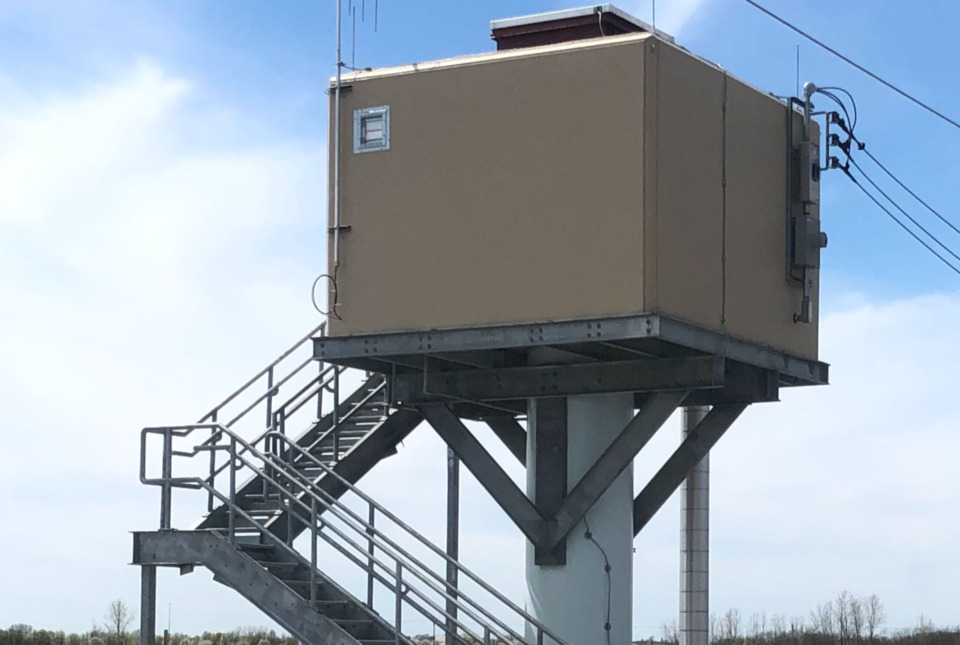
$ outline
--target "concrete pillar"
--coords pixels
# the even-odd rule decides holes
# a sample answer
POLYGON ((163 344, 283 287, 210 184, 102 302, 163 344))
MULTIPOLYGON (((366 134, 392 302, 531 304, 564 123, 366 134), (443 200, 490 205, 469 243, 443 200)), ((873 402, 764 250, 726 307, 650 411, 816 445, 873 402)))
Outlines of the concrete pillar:
MULTIPOLYGON (((681 490, 681 548, 679 638, 680 645, 708 645, 709 641, 709 453, 693 470, 683 484, 681 490)), ((707 414, 710 408, 703 406, 684 407, 682 421, 682 439, 686 439, 688 435, 707 414)))
MULTIPOLYGON (((598 645, 628 645, 632 642, 633 470, 627 467, 586 516, 594 541, 586 539, 586 527, 581 521, 567 537, 566 564, 542 566, 536 565, 533 546, 528 543, 526 558, 527 610, 568 643, 598 645), (610 572, 605 571, 605 555, 610 564, 610 572)), ((633 417, 633 398, 631 394, 571 396, 567 400, 567 492, 573 487, 633 417)), ((530 415, 527 454, 527 491, 532 500, 536 498, 536 460, 537 440, 535 415, 530 415)), ((536 643, 535 632, 528 628, 528 642, 536 643)))

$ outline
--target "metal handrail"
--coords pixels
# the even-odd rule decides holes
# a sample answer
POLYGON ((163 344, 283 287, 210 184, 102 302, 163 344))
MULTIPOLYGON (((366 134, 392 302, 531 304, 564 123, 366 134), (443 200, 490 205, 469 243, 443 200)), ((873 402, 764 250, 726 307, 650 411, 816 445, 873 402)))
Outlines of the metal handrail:
MULTIPOLYGON (((457 602, 456 598, 427 577, 436 577, 443 585, 448 584, 428 567, 390 541, 386 547, 382 542, 376 545, 397 563, 401 563, 432 591, 439 594, 446 600, 457 602), (410 566, 411 562, 421 569, 423 574, 410 566), (409 559, 405 562, 393 548, 409 559)), ((301 485, 301 493, 322 504, 326 510, 349 526, 358 533, 364 533, 366 527, 358 528, 340 511, 344 510, 355 516, 349 509, 332 497, 330 502, 324 501, 308 487, 301 485)), ((257 452, 254 446, 248 444, 241 438, 225 429, 225 433, 231 437, 231 452, 236 455, 235 443, 243 445, 248 453, 252 453, 261 461, 274 467, 276 472, 292 482, 297 484, 297 474, 292 475, 277 464, 269 455, 257 452)), ((269 476, 264 476, 277 491, 290 502, 301 506, 305 512, 313 509, 282 484, 269 476)), ((412 592, 425 603, 435 610, 444 613, 444 617, 457 621, 421 591, 408 585, 408 592, 412 592)), ((358 551, 362 551, 363 547, 336 526, 328 523, 323 524, 344 541, 358 551)), ((486 611, 475 602, 467 598, 473 606, 490 619, 494 621, 512 637, 521 638, 519 634, 511 629, 486 611)), ((197 481, 197 478, 172 478, 172 482, 179 487, 191 487, 195 484, 207 489, 206 483, 197 481)), ((483 624, 483 620, 472 610, 460 604, 458 608, 479 624, 483 624)), ((394 570, 390 565, 377 558, 367 556, 371 561, 389 574, 394 570)), ((252 470, 257 470, 257 465, 249 462, 242 456, 232 457, 252 470)), ((478 639, 481 638, 458 620, 457 625, 469 635, 478 639)), ((211 448, 197 446, 196 454, 211 448)), ((312 534, 317 535, 317 528, 314 524, 312 534)), ((499 638, 503 638, 502 634, 491 632, 499 638)), ((227 446, 221 446, 216 449, 225 450, 227 446)), ((232 507, 236 505, 232 501, 228 506, 232 507)), ((258 523, 258 528, 267 529, 258 523)), ((424 614, 428 619, 433 620, 430 616, 424 614)))
MULTIPOLYGON (((238 514, 253 526, 258 528, 261 535, 273 542, 302 565, 313 568, 312 563, 290 545, 270 531, 252 516, 214 487, 209 485, 199 478, 186 478, 195 480, 199 487, 214 495, 233 512, 238 514)), ((363 605, 364 611, 378 622, 387 623, 375 612, 363 605)), ((406 644, 413 645, 411 640, 398 633, 398 637, 406 644)), ((235 536, 228 536, 232 543, 235 536)))
MULTIPOLYGON (((464 594, 374 526, 366 521, 332 495, 317 487, 301 473, 293 469, 292 465, 260 451, 226 427, 209 424, 199 424, 192 426, 144 429, 140 447, 144 450, 148 433, 164 433, 164 476, 159 480, 145 478, 145 455, 141 454, 141 481, 146 484, 157 484, 169 487, 197 487, 216 490, 213 485, 199 478, 173 478, 169 461, 173 437, 183 437, 198 429, 213 429, 216 438, 229 437, 230 462, 237 471, 244 466, 260 474, 284 499, 316 517, 315 504, 319 504, 395 561, 400 571, 404 568, 434 592, 451 601, 466 615, 484 628, 485 643, 491 635, 504 639, 501 629, 510 637, 523 641, 520 635, 474 600, 464 594), (289 490, 287 485, 267 475, 268 466, 272 473, 285 479, 300 491, 289 490), (246 456, 251 454, 262 466, 251 463, 246 456), (303 501, 303 496, 311 500, 310 506, 303 501)), ((543 625, 482 580, 338 474, 281 433, 274 431, 265 434, 257 441, 274 439, 290 446, 285 452, 289 459, 295 451, 334 478, 429 549, 439 555, 538 631, 538 642, 546 635, 561 645, 567 645, 543 625)), ((379 567, 389 576, 394 573, 390 565, 375 557, 336 526, 326 522, 311 522, 314 540, 324 527, 333 532, 367 559, 370 567, 379 567)), ((480 639, 456 618, 449 615, 422 592, 408 584, 408 590, 472 637, 480 639)), ((250 517, 236 504, 233 484, 236 476, 231 472, 231 496, 225 500, 218 490, 216 494, 231 512, 230 531, 232 540, 233 513, 238 512, 250 522, 250 517)), ((210 446, 208 441, 194 447, 193 452, 178 452, 178 456, 192 456, 208 450, 227 450, 228 446, 210 446)), ((441 626, 435 616, 430 616, 420 607, 414 607, 429 620, 441 626)), ((351 556, 338 546, 342 553, 359 566, 360 557, 351 556)), ((402 588, 403 583, 399 579, 394 586, 398 594, 402 588)), ((367 568, 385 586, 384 578, 367 568)), ((171 496, 167 493, 162 501, 169 505, 171 496)), ((256 527, 269 534, 268 529, 255 522, 256 527)), ((161 516, 169 518, 169 510, 162 509, 161 516)), ((330 536, 320 535, 329 542, 330 536)))
POLYGON ((326 328, 326 321, 323 321, 316 327, 298 341, 284 352, 270 364, 259 372, 199 420, 198 423, 205 423, 209 421, 216 421, 216 417, 220 411, 248 389, 261 378, 266 375, 285 359, 307 342, 319 334, 324 335, 326 328))
MULTIPOLYGON (((297 452, 334 478, 342 485, 395 524, 404 531, 455 568, 495 598, 535 627, 543 631, 559 643, 564 643, 553 636, 545 626, 503 595, 477 575, 465 567, 461 563, 407 524, 394 514, 367 495, 330 467, 323 463, 287 437, 281 436, 280 439, 297 452)), ((411 559, 417 560, 381 531, 364 520, 348 507, 343 507, 368 529, 388 541, 411 559)), ((322 494, 330 495, 321 489, 322 494)), ((299 472, 297 476, 304 477, 299 472)))
MULTIPOLYGON (((324 490, 310 485, 309 480, 299 483, 303 493, 319 500, 329 512, 346 523, 356 532, 377 536, 391 548, 387 549, 380 544, 377 545, 397 561, 402 556, 423 570, 425 574, 447 587, 447 591, 442 591, 427 580, 422 581, 449 600, 456 600, 448 591, 452 586, 447 579, 431 569, 379 529, 364 520, 353 510, 339 502, 336 497, 324 490), (323 501, 316 497, 312 489, 318 490, 328 501, 323 501), (346 519, 340 511, 345 512, 351 519, 346 519)), ((471 598, 463 596, 465 600, 488 619, 495 622, 500 628, 505 630, 515 638, 520 638, 519 634, 471 598)), ((408 533, 426 545, 434 546, 422 536, 403 524, 399 523, 408 533)), ((340 535, 358 550, 362 548, 349 538, 340 535)), ((480 580, 477 576, 464 570, 471 579, 480 580)), ((457 568, 463 570, 463 566, 448 557, 448 561, 456 563, 457 568)), ((383 508, 371 502, 371 506, 383 512, 383 508)), ((496 594, 490 587, 484 585, 486 591, 496 594)), ((302 474, 294 472, 294 477, 303 478, 302 474)), ((472 612, 469 617, 481 622, 472 612)), ((523 618, 524 614, 519 608, 515 608, 523 618)), ((457 596, 462 596, 457 589, 453 589, 457 596)), ((289 472, 284 472, 285 477, 291 478, 289 472)), ((324 464, 319 464, 325 470, 329 470, 324 464)), ((511 603, 505 602, 509 608, 511 603)))
MULTIPOLYGON (((230 498, 235 496, 235 491, 231 489, 231 497, 225 496, 201 478, 191 477, 176 478, 171 476, 164 478, 165 485, 182 488, 204 489, 218 498, 230 509, 231 514, 238 513, 260 532, 269 534, 272 541, 283 542, 263 525, 252 517, 230 498)), ((399 578, 393 585, 395 592, 421 613, 426 618, 439 626, 444 623, 423 610, 418 604, 410 602, 406 595, 411 592, 436 611, 442 614, 441 618, 451 620, 468 635, 478 640, 481 638, 456 617, 449 614, 423 592, 407 584, 406 592, 403 591, 403 582, 399 578)), ((452 596, 425 578, 423 574, 412 568, 389 549, 380 544, 379 547, 396 562, 400 570, 404 568, 446 599, 456 601, 452 596)), ((323 526, 327 528, 360 552, 364 548, 335 526, 325 522, 319 528, 315 522, 312 527, 313 538, 321 537, 332 544, 326 535, 321 535, 323 526)), ((252 470, 258 470, 258 466, 237 453, 236 444, 245 444, 243 439, 221 427, 220 429, 231 438, 231 461, 236 460, 252 470)), ((188 426, 176 428, 144 428, 144 433, 170 433, 174 436, 186 436, 195 429, 210 429, 210 423, 194 427, 188 426)), ((279 494, 301 507, 306 511, 311 508, 279 482, 268 476, 262 474, 279 494)), ((301 491, 323 505, 333 514, 348 522, 332 505, 322 500, 309 490, 301 491)), ((247 444, 246 452, 255 454, 260 461, 278 466, 269 456, 258 452, 254 447, 247 444)), ((372 562, 389 574, 395 571, 390 565, 374 557, 372 562)), ((306 564, 306 559, 285 543, 284 549, 306 564)), ((471 611, 461 606, 464 613, 482 625, 482 620, 471 611)), ((228 532, 232 542, 235 534, 233 529, 235 517, 231 516, 228 532)), ((193 455, 199 454, 213 448, 207 446, 196 446, 193 455)), ((294 482, 294 478, 289 473, 281 469, 274 470, 294 482)), ((485 632, 503 639, 501 634, 492 631, 485 625, 485 632)), ((228 450, 228 446, 220 446, 212 449, 228 450)), ((518 634, 510 630, 512 636, 519 638, 518 634)), ((147 484, 157 480, 142 480, 147 484)), ((190 454, 182 451, 179 455, 186 456, 190 454)), ((381 581, 383 576, 377 576, 381 581)), ((311 564, 311 570, 315 567, 311 564)), ((423 568, 429 572, 429 568, 423 568)))

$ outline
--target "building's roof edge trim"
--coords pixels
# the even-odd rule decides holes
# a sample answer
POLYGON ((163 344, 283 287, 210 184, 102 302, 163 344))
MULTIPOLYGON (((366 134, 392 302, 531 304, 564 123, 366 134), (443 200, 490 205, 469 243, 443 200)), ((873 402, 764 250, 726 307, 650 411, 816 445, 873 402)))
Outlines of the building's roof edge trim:
POLYGON ((491 30, 505 29, 553 21, 582 17, 598 13, 610 13, 644 30, 670 42, 676 42, 673 36, 655 28, 650 24, 640 19, 612 4, 603 4, 536 14, 511 18, 494 20, 490 22, 491 30))
MULTIPOLYGON (((653 37, 651 33, 638 32, 600 38, 580 40, 548 45, 459 56, 451 58, 368 70, 357 70, 343 75, 342 82, 346 84, 357 81, 416 73, 519 58, 540 56, 558 52, 615 46, 632 41, 642 41, 653 37)), ((331 86, 335 85, 335 78, 331 78, 331 86)))

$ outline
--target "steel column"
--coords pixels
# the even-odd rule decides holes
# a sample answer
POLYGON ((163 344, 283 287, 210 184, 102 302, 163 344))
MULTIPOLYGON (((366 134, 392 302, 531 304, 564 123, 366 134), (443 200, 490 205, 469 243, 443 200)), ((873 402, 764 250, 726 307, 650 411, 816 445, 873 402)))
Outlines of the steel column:
POLYGON ((141 570, 140 631, 140 645, 155 645, 156 627, 156 613, 157 569, 156 565, 142 565, 141 570))
MULTIPOLYGON (((533 442, 533 485, 532 494, 536 507, 545 518, 553 518, 566 499, 568 487, 568 417, 567 400, 563 396, 530 400, 528 417, 530 421, 529 439, 533 442)), ((566 565, 566 542, 561 538, 547 550, 538 545, 535 549, 535 565, 566 565)), ((554 525, 551 520, 547 526, 554 525)))
MULTIPOLYGON (((460 487, 459 474, 459 459, 453 449, 447 448, 447 517, 446 554, 455 561, 459 561, 459 491, 460 487)), ((450 597, 446 602, 445 643, 455 643, 457 636, 456 620, 458 616, 458 606, 456 602, 459 578, 459 570, 453 562, 448 561, 446 565, 446 580, 450 597)))
MULTIPOLYGON (((681 488, 681 548, 679 638, 679 645, 708 645, 709 639, 709 452, 691 471, 681 488)), ((708 413, 710 408, 704 406, 690 406, 683 409, 682 440, 686 440, 708 413)))

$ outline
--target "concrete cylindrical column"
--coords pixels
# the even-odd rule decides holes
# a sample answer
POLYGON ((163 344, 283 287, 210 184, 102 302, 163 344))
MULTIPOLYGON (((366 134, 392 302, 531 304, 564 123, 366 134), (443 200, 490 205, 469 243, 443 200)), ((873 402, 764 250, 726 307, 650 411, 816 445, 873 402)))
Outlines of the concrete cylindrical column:
MULTIPOLYGON (((709 641, 709 453, 691 472, 681 487, 681 547, 679 637, 680 645, 708 645, 709 641)), ((689 434, 709 412, 709 406, 690 406, 683 409, 682 426, 682 439, 686 439, 689 434)))
MULTIPOLYGON (((628 645, 632 642, 633 470, 630 466, 619 476, 586 516, 592 539, 587 539, 585 522, 580 522, 567 537, 566 565, 540 566, 535 564, 533 546, 528 543, 526 556, 527 610, 570 644, 611 645, 628 645)), ((567 487, 568 493, 634 416, 633 398, 630 394, 571 396, 567 400, 567 487)), ((531 418, 527 455, 527 493, 535 500, 536 483, 535 479, 536 447, 535 418, 531 418)), ((527 632, 528 642, 536 642, 533 630, 527 632)))

